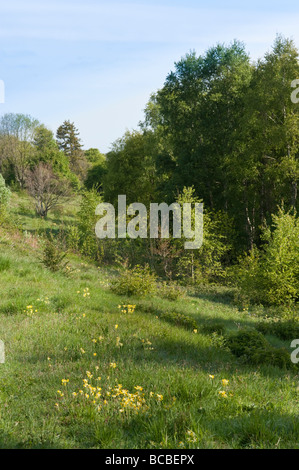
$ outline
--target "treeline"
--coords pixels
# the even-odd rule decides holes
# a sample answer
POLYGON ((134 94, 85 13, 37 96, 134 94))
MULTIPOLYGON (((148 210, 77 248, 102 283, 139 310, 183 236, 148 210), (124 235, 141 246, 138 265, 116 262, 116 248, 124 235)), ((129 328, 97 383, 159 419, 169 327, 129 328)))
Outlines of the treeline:
POLYGON ((4 115, 0 122, 0 170, 8 183, 27 188, 36 201, 37 212, 46 215, 39 200, 41 183, 48 174, 49 185, 45 192, 67 197, 58 181, 64 180, 63 189, 82 192, 83 196, 78 224, 69 229, 69 241, 72 247, 101 261, 112 262, 119 260, 131 265, 148 263, 161 276, 186 282, 238 282, 246 296, 259 302, 278 303, 297 300, 299 290, 298 201, 299 105, 291 100, 292 82, 299 77, 299 53, 292 41, 278 36, 271 51, 255 63, 251 62, 243 44, 236 41, 229 46, 219 45, 210 49, 202 57, 191 52, 175 64, 174 70, 167 77, 163 87, 151 96, 145 110, 145 117, 138 130, 128 132, 114 143, 110 152, 105 156, 96 149, 83 151, 78 132, 73 123, 66 121, 58 128, 55 139, 52 132, 29 116, 17 115, 4 115), (94 234, 95 217, 93 211, 101 199, 116 205, 119 193, 127 195, 127 203, 142 202, 148 207, 151 202, 204 202, 204 246, 199 250, 183 250, 183 240, 114 240, 98 241, 94 234))

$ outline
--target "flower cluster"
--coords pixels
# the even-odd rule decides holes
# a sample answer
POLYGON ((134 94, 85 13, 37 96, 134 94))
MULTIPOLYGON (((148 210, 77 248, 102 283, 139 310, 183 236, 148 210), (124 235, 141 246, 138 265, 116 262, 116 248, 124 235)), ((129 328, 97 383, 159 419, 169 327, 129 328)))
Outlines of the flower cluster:
POLYGON ((33 307, 32 305, 28 305, 24 311, 27 315, 28 316, 32 317, 33 316, 37 313, 38 313, 38 310, 33 307))
POLYGON ((121 313, 126 314, 133 314, 135 310, 136 306, 137 305, 118 305, 118 308, 121 309, 121 313))
MULTIPOLYGON (((90 297, 90 295, 89 288, 85 288, 83 291, 83 294, 82 294, 84 298, 88 297, 86 298, 90 297)), ((77 291, 77 294, 80 294, 81 292, 82 291, 77 291)))
POLYGON ((41 297, 37 299, 37 301, 43 303, 47 305, 48 304, 50 304, 50 301, 48 297, 47 296, 45 297, 41 297))
MULTIPOLYGON (((59 398, 65 398, 72 397, 72 399, 83 400, 83 403, 88 403, 95 406, 96 411, 101 411, 105 407, 113 404, 117 406, 119 413, 125 414, 131 412, 137 413, 142 412, 146 412, 153 403, 157 404, 162 402, 164 398, 162 394, 151 392, 146 394, 142 386, 138 385, 134 387, 134 391, 130 391, 122 386, 119 382, 116 386, 109 386, 109 381, 110 377, 108 377, 106 382, 97 373, 100 367, 96 366, 95 373, 86 370, 86 376, 83 380, 83 384, 82 388, 69 394, 67 388, 70 379, 62 379, 61 383, 65 388, 65 393, 58 389, 57 394, 59 398)), ((116 363, 110 363, 110 368, 116 368, 116 363)), ((54 405, 59 409, 59 403, 54 405)))
MULTIPOLYGON (((222 386, 224 389, 218 391, 218 394, 220 398, 228 398, 228 396, 232 397, 234 395, 231 393, 228 394, 228 389, 224 390, 229 384, 229 380, 227 379, 221 379, 221 382, 222 386)), ((209 378, 213 380, 216 377, 213 375, 209 375, 209 378)))

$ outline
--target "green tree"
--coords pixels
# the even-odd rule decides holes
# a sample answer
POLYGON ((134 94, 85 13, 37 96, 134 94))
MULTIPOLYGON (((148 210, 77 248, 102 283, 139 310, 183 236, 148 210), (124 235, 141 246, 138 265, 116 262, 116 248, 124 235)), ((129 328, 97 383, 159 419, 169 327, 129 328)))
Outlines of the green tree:
POLYGON ((154 200, 155 190, 155 165, 152 152, 151 143, 151 135, 138 131, 128 132, 114 143, 112 151, 107 154, 107 160, 106 165, 107 169, 107 173, 104 179, 104 198, 108 201, 116 205, 118 196, 122 194, 127 195, 127 204, 134 202, 141 202, 148 206, 150 202, 154 200))
POLYGON ((67 120, 57 129, 56 138, 59 149, 62 150, 69 160, 71 170, 79 177, 82 182, 85 180, 88 167, 89 167, 87 160, 82 149, 82 145, 81 140, 79 137, 79 132, 74 123, 67 120))
POLYGON ((0 119, 0 138, 2 142, 1 148, 2 152, 1 160, 2 162, 1 166, 4 171, 10 170, 10 175, 12 179, 18 183, 21 187, 25 187, 25 180, 26 170, 34 159, 35 151, 33 144, 34 134, 35 130, 40 123, 35 119, 28 115, 20 114, 7 113, 0 119))

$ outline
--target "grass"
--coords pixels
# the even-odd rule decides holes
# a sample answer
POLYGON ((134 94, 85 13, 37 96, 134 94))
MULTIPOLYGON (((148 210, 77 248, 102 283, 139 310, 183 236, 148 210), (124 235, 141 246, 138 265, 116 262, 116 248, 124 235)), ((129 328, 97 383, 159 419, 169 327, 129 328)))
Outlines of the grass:
MULTIPOLYGON (((35 227, 43 223, 49 229, 52 219, 41 221, 19 213, 29 201, 25 198, 23 202, 15 196, 13 211, 22 218, 27 232, 0 230, 0 283, 1 289, 0 312, 0 337, 5 343, 6 363, 0 365, 1 382, 0 391, 0 448, 104 448, 108 449, 137 448, 299 448, 298 397, 298 374, 275 367, 246 365, 236 358, 224 345, 222 336, 210 330, 210 325, 223 325, 226 332, 233 331, 242 326, 256 326, 260 318, 245 311, 240 313, 221 289, 190 296, 174 301, 153 297, 139 298, 118 296, 109 289, 111 275, 108 270, 97 268, 91 263, 74 255, 69 257, 74 274, 51 273, 39 261, 39 241, 27 231, 35 234, 35 227), (193 319, 199 327, 195 331, 168 321, 169 314, 180 314, 193 319), (123 315, 117 305, 137 305, 133 313, 123 315), (92 397, 91 386, 100 387, 102 395, 98 398, 92 397), (129 406, 123 406, 124 388, 127 394, 129 406), (137 414, 132 408, 137 402, 141 403, 137 414), (112 392, 118 384, 122 385, 117 392, 112 392), (83 379, 87 380, 85 389, 83 379)), ((290 348, 289 342, 270 335, 266 337, 274 346, 290 348)), ((65 217, 71 218, 71 211, 65 217)))

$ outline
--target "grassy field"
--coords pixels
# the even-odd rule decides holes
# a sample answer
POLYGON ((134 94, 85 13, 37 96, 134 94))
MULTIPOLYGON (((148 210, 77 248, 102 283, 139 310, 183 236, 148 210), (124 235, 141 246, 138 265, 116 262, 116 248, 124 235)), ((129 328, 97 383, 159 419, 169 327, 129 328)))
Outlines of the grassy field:
MULTIPOLYGON (((66 213, 57 211, 45 221, 35 218, 27 199, 14 196, 12 214, 24 232, 0 228, 0 289, 0 337, 5 343, 6 363, 0 365, 0 448, 158 448, 299 448, 299 393, 298 374, 275 367, 245 365, 228 350, 220 334, 204 334, 203 325, 222 322, 227 333, 243 326, 254 326, 261 318, 248 311, 241 312, 233 305, 229 291, 224 289, 189 294, 186 298, 171 302, 158 297, 136 298, 119 297, 111 292, 109 285, 113 272, 73 255, 69 256, 71 271, 69 275, 49 272, 39 261, 40 251, 39 235, 44 231, 72 221, 73 208, 66 213), (167 322, 166 312, 176 312, 194 319, 198 327, 188 329, 167 322), (133 305, 131 314, 123 305, 133 305)), ((272 345, 289 347, 291 343, 269 336, 272 345)))

